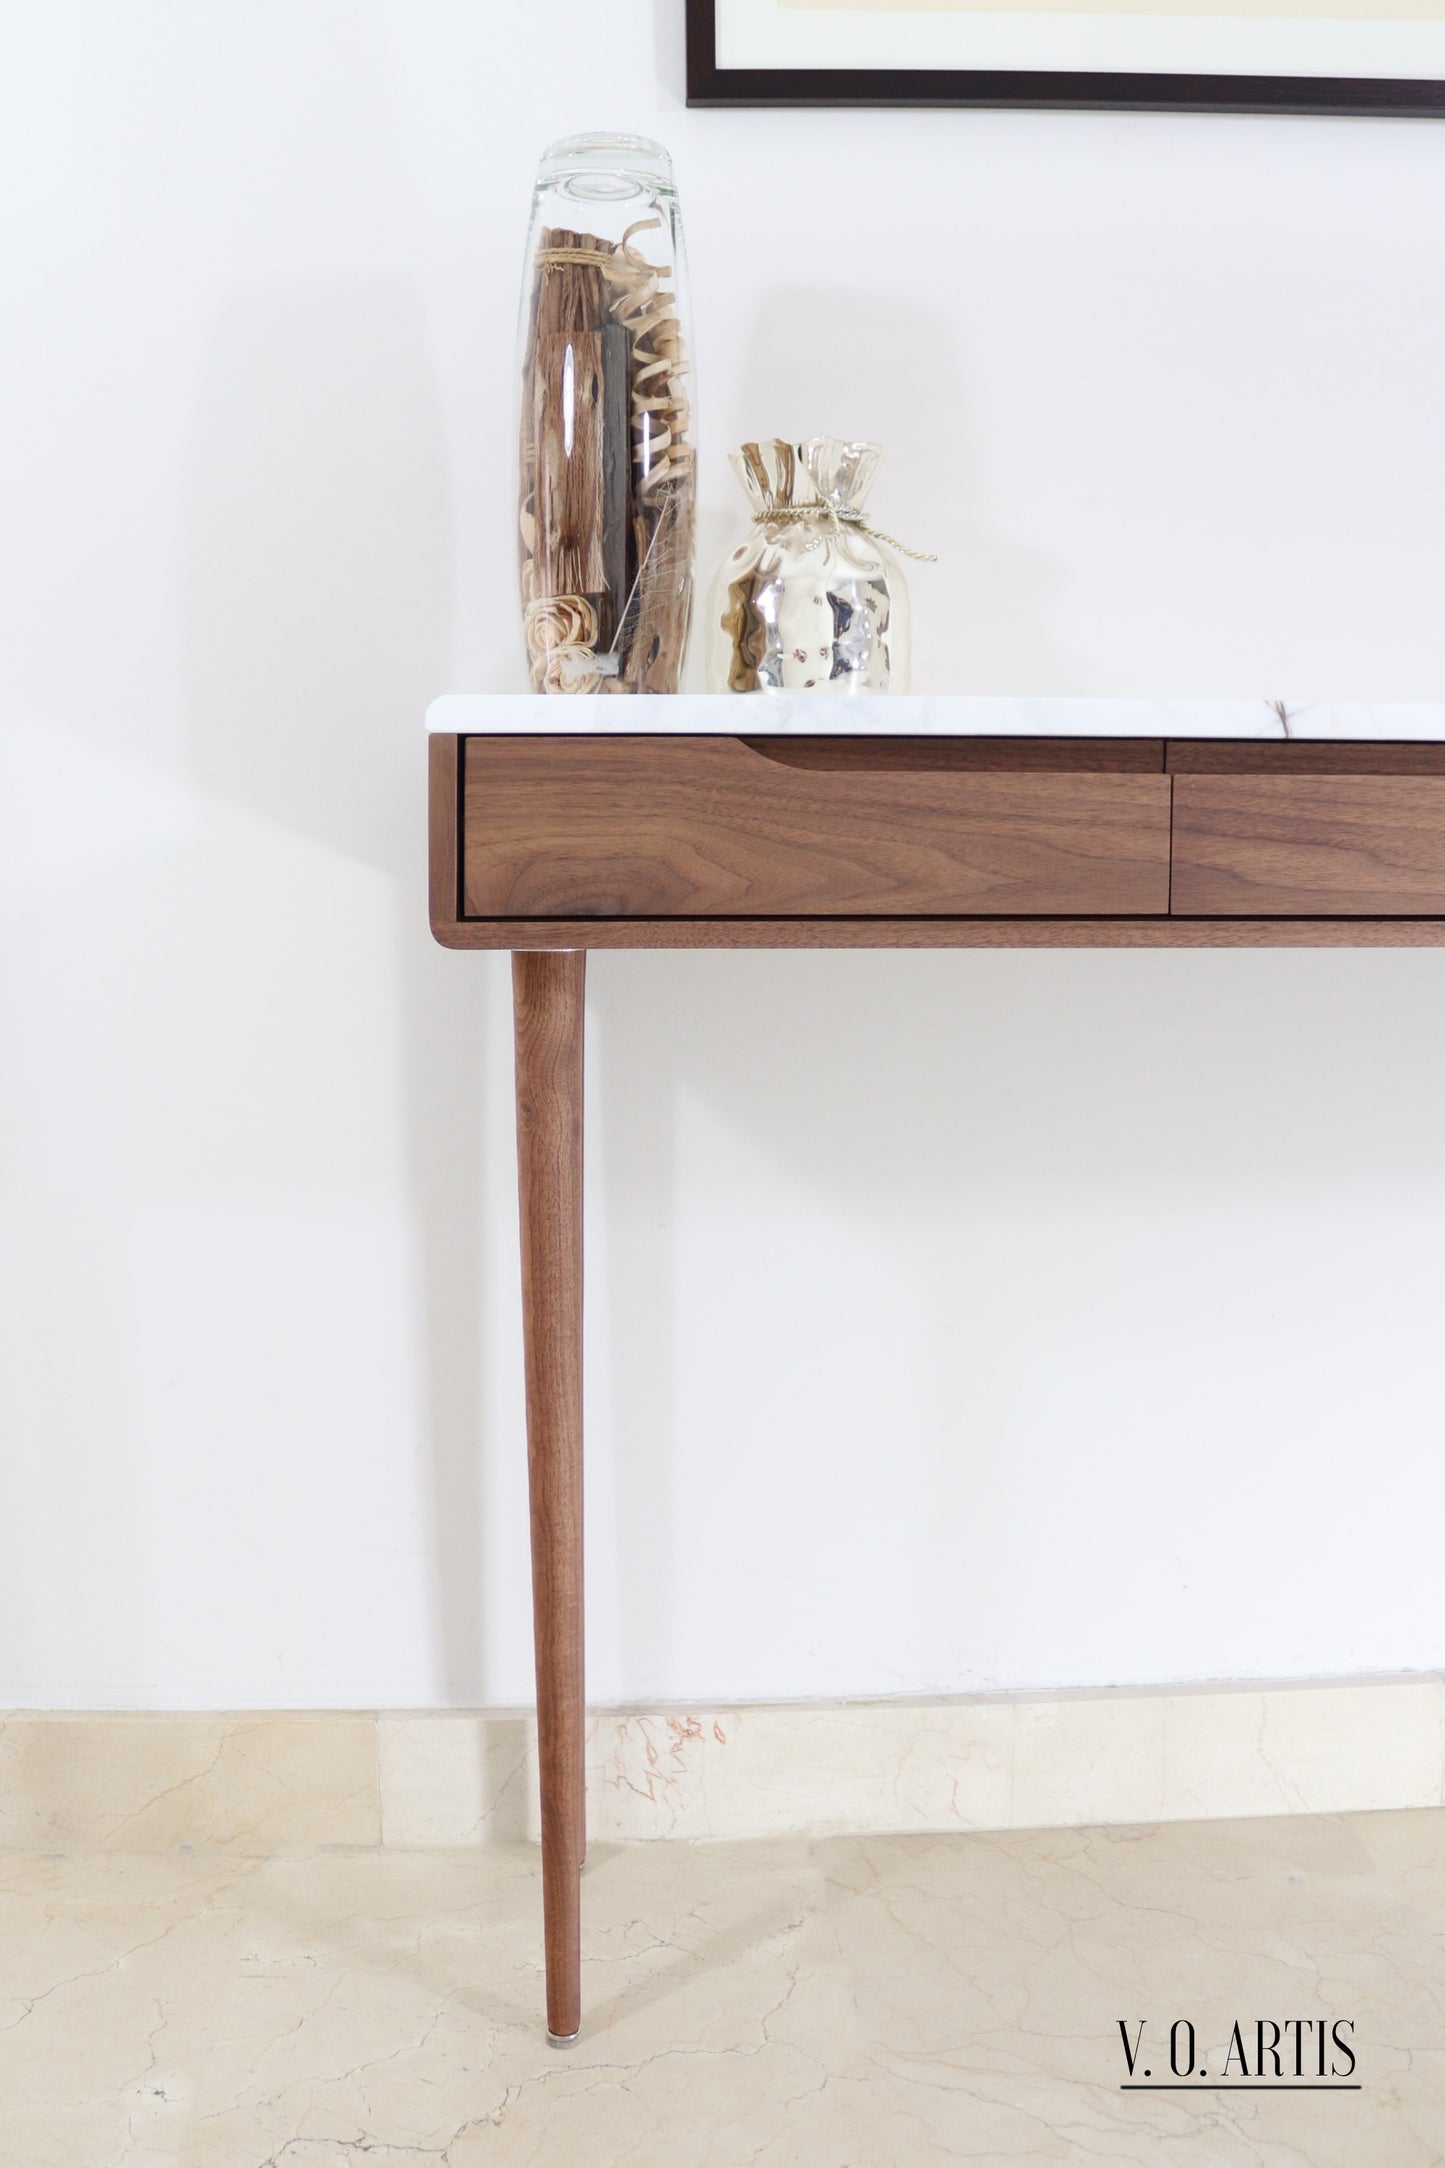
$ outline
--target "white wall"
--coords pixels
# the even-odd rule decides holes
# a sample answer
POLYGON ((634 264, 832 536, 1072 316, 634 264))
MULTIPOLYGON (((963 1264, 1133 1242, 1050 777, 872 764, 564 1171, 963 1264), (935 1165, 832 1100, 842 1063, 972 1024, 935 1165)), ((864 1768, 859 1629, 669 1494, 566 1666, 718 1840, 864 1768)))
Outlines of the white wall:
MULTIPOLYGON (((915 576, 918 688, 1408 698, 1445 692, 1445 131, 1431 124, 1031 115, 688 114, 681 105, 681 3, 290 0, 35 0, 6 10, 4 224, 0 1106, 0 1704, 170 1705, 507 1703, 530 1694, 506 965, 435 950, 424 928, 421 708, 434 691, 514 685, 509 386, 519 256, 534 157, 549 137, 594 124, 656 132, 674 148, 690 225, 705 438, 705 565, 738 515, 723 453, 744 434, 845 431, 887 444, 879 517, 942 561, 915 576)), ((1439 1582, 1445 954, 612 957, 591 965, 590 1601, 597 1699, 831 1694, 1404 1670, 1445 1661, 1439 1582)))

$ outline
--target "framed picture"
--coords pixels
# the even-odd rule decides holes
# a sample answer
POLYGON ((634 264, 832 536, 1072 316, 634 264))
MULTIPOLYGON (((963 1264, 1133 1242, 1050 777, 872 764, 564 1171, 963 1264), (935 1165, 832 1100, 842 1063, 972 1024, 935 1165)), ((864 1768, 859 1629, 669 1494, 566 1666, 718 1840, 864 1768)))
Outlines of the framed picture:
POLYGON ((1113 0, 1106 8, 1090 0, 687 0, 688 103, 695 106, 989 106, 1445 116, 1445 0, 1113 0))

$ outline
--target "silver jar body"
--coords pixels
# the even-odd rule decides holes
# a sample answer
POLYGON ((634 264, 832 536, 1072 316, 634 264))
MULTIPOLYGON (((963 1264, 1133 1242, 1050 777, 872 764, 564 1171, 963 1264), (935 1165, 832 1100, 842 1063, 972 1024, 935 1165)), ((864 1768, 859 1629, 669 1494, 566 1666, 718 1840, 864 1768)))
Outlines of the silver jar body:
POLYGON ((780 440, 748 444, 730 456, 753 507, 753 530, 723 562, 713 584, 708 607, 708 679, 712 691, 848 694, 906 693, 909 675, 909 607, 906 581, 896 558, 868 526, 864 506, 882 454, 875 445, 820 437, 798 445, 780 440))

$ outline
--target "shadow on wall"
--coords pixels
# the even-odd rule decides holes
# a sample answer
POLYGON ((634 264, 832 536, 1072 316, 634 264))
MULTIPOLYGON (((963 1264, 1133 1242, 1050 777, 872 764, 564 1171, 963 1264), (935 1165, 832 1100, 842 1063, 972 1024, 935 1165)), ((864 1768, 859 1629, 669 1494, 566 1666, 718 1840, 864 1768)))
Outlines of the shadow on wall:
MULTIPOLYGON (((617 1504, 620 1647, 628 1667, 642 1667, 676 1624, 666 1571, 677 1537, 672 1448, 680 1396, 705 1423, 707 1386, 681 1373, 711 1266, 693 1242, 680 1257, 678 1177, 705 1187, 716 1236, 748 1278, 715 1280, 702 1355, 733 1414, 795 1471, 778 1486, 796 1505, 801 1470, 824 1469, 859 1531, 861 1577, 874 1541, 895 1543, 894 1588, 931 1592, 966 1584, 958 1616, 997 1637, 997 1646, 938 1653, 938 1672, 1016 1671, 1059 1565, 1029 1538, 1041 1477, 1031 1424, 1082 1449, 1049 1464, 1051 1484, 1082 1485, 1077 1512, 1094 1513, 1097 1440, 1111 1438, 1108 1480, 1147 1488, 1162 1408, 1171 1408, 1172 1443, 1217 1439, 1214 1474, 1243 1454, 1240 1476, 1269 1498, 1270 1471, 1303 1464, 1331 1391, 1353 1408, 1374 1336, 1410 1344, 1420 1261, 1397 1247, 1392 1209, 1445 1182, 1437 1084, 1442 1056, 1439 959, 1430 953, 1039 953, 601 954, 589 966, 600 1053, 599 1199, 607 1212, 617 1504), (864 1221, 844 1309, 820 1314, 832 1261, 820 1250, 812 1290, 781 1282, 768 1252, 785 1217, 828 1225, 829 1200, 864 1221), (881 1497, 861 1458, 838 1455, 831 1425, 863 1395, 878 1405, 879 1447, 909 1495, 881 1497), (1219 1348, 1257 1331, 1258 1400, 1220 1420, 1219 1348), (828 1373, 816 1403, 733 1393, 731 1377, 774 1378, 780 1348, 791 1379, 828 1373), (743 1167, 757 1204, 753 1233, 735 1242, 730 1189, 743 1167), (710 1135, 727 1154, 715 1184, 696 1156, 710 1135), (810 1320, 809 1332, 779 1339, 777 1305, 810 1320), (892 1363, 899 1394, 891 1409, 881 1383, 892 1363), (1294 1282, 1268 1279, 1281 1259, 1294 1282)), ((721 1578, 713 1608, 750 1600, 742 1578, 721 1578)), ((1229 1485, 1212 1480, 1197 1512, 1219 1512, 1229 1485)), ((1164 1568, 1160 1606, 1188 1606, 1164 1568)), ((736 1487, 738 1471, 719 1467, 706 1481, 736 1487)), ((705 1510, 694 1470, 688 1511, 705 1510)), ((812 1540, 805 1514, 790 1540, 812 1540)))
MULTIPOLYGON (((424 317, 416 293, 399 281, 270 286, 233 302, 218 320, 198 403, 194 493, 187 539, 186 692, 196 774, 214 790, 373 869, 392 885, 394 930, 374 969, 392 974, 402 1067, 401 1106, 421 1250, 414 1325, 422 1399, 418 1428, 429 1454, 438 1672, 450 1699, 467 1699, 481 1672, 478 1322, 481 1317, 479 1011, 430 939, 425 912, 424 705, 446 678, 450 651, 451 537, 446 460, 424 317)), ((354 932, 343 924, 297 924, 320 989, 354 932)), ((346 1361, 346 1348, 318 1348, 318 1361, 346 1361)))
POLYGON ((674 0, 653 0, 654 17, 653 40, 654 67, 657 81, 681 108, 686 105, 685 10, 674 0))
POLYGON ((1443 1019, 1433 992, 1441 967, 1433 951, 1041 951, 669 952, 646 957, 604 951, 589 963, 589 989, 599 1009, 609 1070, 606 1147, 630 1165, 678 1097, 714 1106, 778 1168, 828 1190, 844 1175, 855 1195, 949 1218, 982 1196, 1013 1196, 1021 1182, 1050 1195, 1159 1191, 1189 1179, 1253 1189, 1284 1182, 1433 1179, 1445 1174, 1445 1128, 1437 1118, 1443 1019), (633 1096, 631 1074, 644 1069, 667 1089, 633 1096))

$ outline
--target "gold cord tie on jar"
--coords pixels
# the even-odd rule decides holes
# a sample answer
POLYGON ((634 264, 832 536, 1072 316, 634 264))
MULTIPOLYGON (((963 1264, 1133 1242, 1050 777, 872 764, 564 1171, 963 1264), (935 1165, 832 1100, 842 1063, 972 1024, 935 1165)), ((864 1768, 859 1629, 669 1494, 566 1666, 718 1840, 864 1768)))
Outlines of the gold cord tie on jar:
POLYGON ((939 560, 934 553, 920 552, 903 543, 896 537, 872 523, 866 514, 853 508, 818 504, 779 507, 771 511, 761 510, 754 514, 755 525, 792 524, 823 518, 830 520, 837 527, 850 526, 917 562, 935 563, 939 560))

